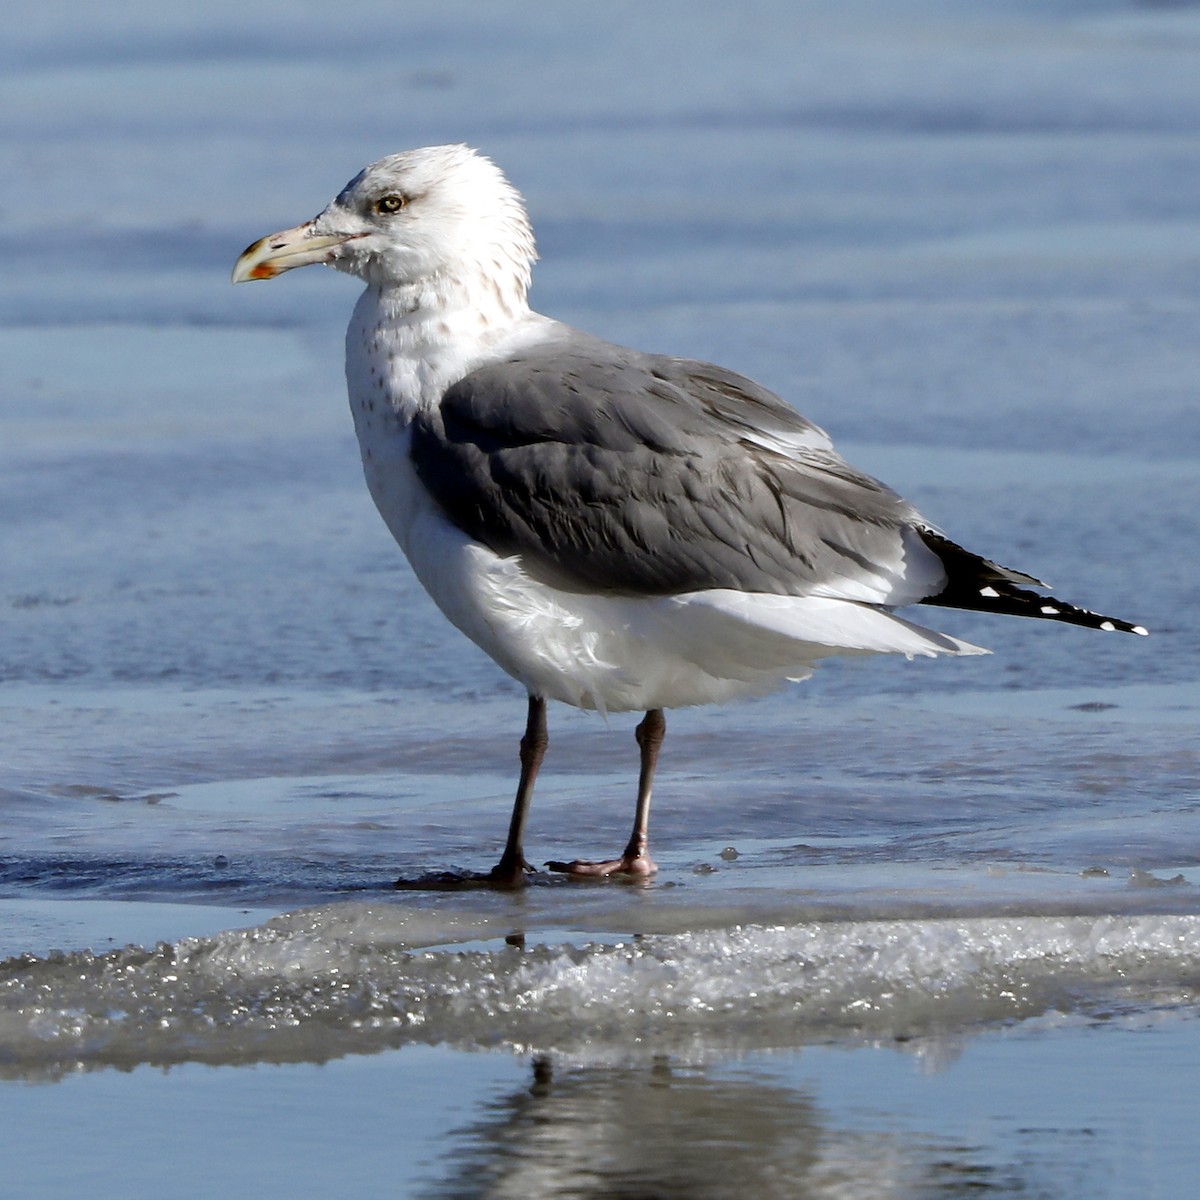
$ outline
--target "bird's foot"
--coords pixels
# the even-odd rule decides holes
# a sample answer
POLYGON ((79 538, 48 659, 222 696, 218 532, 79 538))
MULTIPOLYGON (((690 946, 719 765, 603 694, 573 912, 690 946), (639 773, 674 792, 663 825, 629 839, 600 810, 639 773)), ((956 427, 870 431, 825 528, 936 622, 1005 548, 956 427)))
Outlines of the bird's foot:
POLYGON ((570 862, 550 861, 545 866, 551 871, 582 879, 600 879, 619 876, 636 881, 649 880, 657 871, 657 866, 647 853, 634 854, 626 853, 619 858, 601 861, 575 860, 570 862))
POLYGON ((520 855, 512 857, 506 855, 483 877, 491 886, 501 888, 517 888, 525 885, 527 875, 535 874, 535 868, 520 855))
POLYGON ((467 890, 475 888, 517 889, 525 885, 527 875, 534 874, 536 870, 522 857, 510 859, 504 857, 488 872, 467 872, 453 871, 431 872, 412 879, 400 878, 393 885, 395 889, 416 891, 427 890, 467 890))

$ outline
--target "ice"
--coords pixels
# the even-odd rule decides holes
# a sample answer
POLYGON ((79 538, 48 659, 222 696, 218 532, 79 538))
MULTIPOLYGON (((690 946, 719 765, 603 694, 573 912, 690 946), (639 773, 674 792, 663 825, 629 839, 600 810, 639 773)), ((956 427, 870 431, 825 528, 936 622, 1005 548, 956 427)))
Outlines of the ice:
POLYGON ((253 928, 142 948, 18 957, 0 965, 0 1040, 7 1075, 34 1077, 105 1065, 318 1061, 416 1043, 471 1049, 534 1049, 574 1063, 620 1063, 666 1053, 693 1061, 832 1039, 856 1041, 973 1034, 990 1025, 1054 1013, 1093 1013, 1123 1006, 1193 1003, 1200 972, 1200 918, 1194 916, 973 918, 964 920, 831 922, 693 929, 683 933, 562 942, 551 930, 528 939, 498 934, 494 917, 469 920, 388 905, 343 904, 290 913, 253 928))

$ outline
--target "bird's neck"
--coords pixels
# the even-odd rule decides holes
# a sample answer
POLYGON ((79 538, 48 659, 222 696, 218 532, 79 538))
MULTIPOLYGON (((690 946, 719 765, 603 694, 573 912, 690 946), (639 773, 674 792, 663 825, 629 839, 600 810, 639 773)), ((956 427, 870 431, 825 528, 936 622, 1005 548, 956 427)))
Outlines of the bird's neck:
POLYGON ((392 407, 405 423, 418 412, 438 404, 446 389, 473 370, 507 352, 509 344, 522 341, 526 329, 545 320, 530 311, 523 288, 499 286, 482 279, 470 285, 442 279, 388 287, 371 286, 361 295, 347 334, 347 374, 353 393, 357 379, 360 391, 383 384, 392 407))
POLYGON ((375 294, 377 307, 391 321, 416 323, 451 319, 461 323, 474 323, 489 327, 508 323, 528 312, 527 294, 528 283, 513 271, 494 264, 486 270, 481 264, 473 264, 458 273, 436 272, 405 283, 372 284, 369 290, 375 294))

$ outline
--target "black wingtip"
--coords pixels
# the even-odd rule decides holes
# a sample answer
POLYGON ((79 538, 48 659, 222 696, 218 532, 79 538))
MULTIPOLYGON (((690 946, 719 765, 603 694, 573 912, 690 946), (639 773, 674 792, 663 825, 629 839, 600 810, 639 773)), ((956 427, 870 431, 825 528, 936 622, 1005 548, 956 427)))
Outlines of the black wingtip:
POLYGON ((925 599, 922 603, 962 609, 1062 622, 1109 632, 1116 631, 1145 636, 1150 632, 1143 626, 1114 617, 1094 612, 1055 598, 999 582, 972 589, 953 583, 939 594, 925 599))
POLYGON ((1149 632, 1144 626, 1088 610, 1017 585, 1021 583, 1039 583, 1033 577, 1014 571, 972 554, 935 531, 922 529, 921 536, 942 560, 948 575, 948 582, 941 592, 921 601, 925 604, 1062 622, 1084 627, 1147 636, 1149 632))

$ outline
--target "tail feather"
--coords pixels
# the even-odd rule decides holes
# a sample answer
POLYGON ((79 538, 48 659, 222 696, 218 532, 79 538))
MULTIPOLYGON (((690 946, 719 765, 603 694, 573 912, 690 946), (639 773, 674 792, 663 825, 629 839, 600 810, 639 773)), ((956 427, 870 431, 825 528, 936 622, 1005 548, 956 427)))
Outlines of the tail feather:
POLYGON ((921 601, 925 604, 1064 622, 1084 627, 1146 635, 1148 631, 1142 626, 1117 618, 1100 614, 1031 590, 1022 584, 1044 587, 1048 586, 1037 579, 975 555, 931 529, 920 529, 920 536, 939 557, 947 569, 948 581, 942 591, 921 601))

